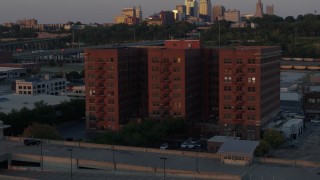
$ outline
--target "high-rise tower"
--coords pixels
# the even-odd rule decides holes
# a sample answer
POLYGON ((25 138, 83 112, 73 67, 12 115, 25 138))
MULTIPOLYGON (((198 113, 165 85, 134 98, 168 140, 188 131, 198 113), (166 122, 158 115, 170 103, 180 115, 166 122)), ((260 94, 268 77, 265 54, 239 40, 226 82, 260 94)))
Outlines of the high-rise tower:
POLYGON ((274 5, 267 5, 266 10, 266 14, 270 15, 274 15, 274 5))
POLYGON ((224 19, 225 7, 220 5, 215 5, 214 7, 213 5, 212 12, 212 22, 218 21, 224 19))
POLYGON ((187 16, 191 16, 198 17, 198 4, 197 0, 185 0, 186 10, 186 14, 187 16))
POLYGON ((136 17, 139 18, 139 22, 142 22, 142 11, 141 6, 138 6, 135 11, 136 11, 135 14, 136 12, 136 17))
POLYGON ((264 13, 263 12, 263 5, 261 1, 262 0, 258 0, 257 4, 256 5, 256 10, 255 17, 259 17, 262 18, 264 13))
POLYGON ((211 14, 212 16, 211 11, 212 7, 211 0, 200 0, 199 7, 199 16, 203 18, 208 22, 212 21, 211 20, 211 14))

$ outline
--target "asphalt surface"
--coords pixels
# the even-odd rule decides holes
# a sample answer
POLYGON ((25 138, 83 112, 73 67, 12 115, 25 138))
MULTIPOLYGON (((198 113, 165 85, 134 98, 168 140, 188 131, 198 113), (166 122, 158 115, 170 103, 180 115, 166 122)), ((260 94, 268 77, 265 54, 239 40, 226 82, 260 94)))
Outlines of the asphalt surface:
MULTIPOLYGON (((254 164, 250 166, 236 166, 221 164, 219 159, 203 158, 198 158, 198 166, 199 172, 212 172, 237 175, 248 175, 243 179, 261 179, 268 180, 266 179, 275 180, 302 180, 300 179, 316 180, 320 179, 320 168, 304 167, 298 167, 277 165, 259 164, 254 164)), ((196 171, 196 157, 176 155, 166 155, 158 153, 149 153, 143 152, 115 150, 114 153, 114 158, 116 163, 129 164, 150 167, 163 168, 163 161, 159 158, 163 157, 167 157, 166 168, 171 169, 178 169, 196 171)), ((73 147, 73 158, 93 160, 104 162, 112 162, 113 158, 112 150, 106 149, 87 148, 77 147, 73 147)), ((41 155, 40 146, 25 146, 22 142, 6 141, 0 141, 0 153, 9 152, 26 154, 41 155)), ((43 144, 43 156, 64 157, 70 157, 70 153, 67 149, 71 147, 60 145, 43 144)), ((140 179, 139 177, 134 179, 140 179)))

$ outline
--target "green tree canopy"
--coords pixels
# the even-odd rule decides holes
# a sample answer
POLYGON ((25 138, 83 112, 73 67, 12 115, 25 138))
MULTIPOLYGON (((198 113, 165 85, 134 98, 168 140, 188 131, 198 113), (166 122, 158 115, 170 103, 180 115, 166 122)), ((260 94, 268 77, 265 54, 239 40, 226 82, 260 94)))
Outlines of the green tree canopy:
POLYGON ((264 132, 263 136, 263 140, 267 142, 267 143, 271 145, 272 148, 278 148, 284 141, 284 137, 282 133, 276 130, 272 129, 268 129, 264 132))
POLYGON ((58 140, 62 139, 58 132, 54 127, 47 124, 33 123, 33 124, 29 126, 25 129, 23 133, 23 137, 30 137, 42 139, 47 139, 58 140))

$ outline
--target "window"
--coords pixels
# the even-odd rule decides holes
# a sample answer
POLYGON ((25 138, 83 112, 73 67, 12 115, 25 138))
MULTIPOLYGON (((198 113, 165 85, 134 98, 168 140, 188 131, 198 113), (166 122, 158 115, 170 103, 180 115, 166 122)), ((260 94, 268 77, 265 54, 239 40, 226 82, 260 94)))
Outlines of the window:
POLYGON ((236 99, 238 101, 242 101, 242 96, 237 96, 236 99))
POLYGON ((249 67, 248 69, 248 73, 255 73, 255 68, 253 68, 249 67))
POLYGON ((231 64, 232 63, 231 59, 227 58, 225 58, 224 61, 225 64, 231 64))
POLYGON ((237 59, 237 64, 242 64, 242 59, 237 59))
POLYGON ((255 62, 256 64, 255 59, 248 59, 248 64, 255 64, 255 62))
POLYGON ((248 87, 248 92, 255 92, 255 87, 248 87))
POLYGON ((232 91, 231 86, 224 86, 224 91, 231 91, 231 89, 232 91))
POLYGON ((227 95, 225 95, 224 98, 224 100, 228 100, 227 101, 231 100, 231 96, 227 95))
POLYGON ((232 77, 228 76, 230 77, 226 76, 224 78, 224 82, 232 82, 232 77))
POLYGON ((250 111, 254 111, 255 109, 255 107, 253 106, 249 106, 246 108, 250 111))
POLYGON ((236 119, 237 119, 241 120, 242 118, 242 114, 238 114, 236 115, 236 119))
POLYGON ((255 96, 248 96, 247 99, 249 101, 255 101, 255 96))
POLYGON ((255 77, 249 77, 248 79, 248 83, 255 83, 256 79, 255 77))
POLYGON ((239 86, 236 88, 237 92, 242 92, 242 88, 243 87, 239 86))
POLYGON ((224 105, 224 109, 229 110, 231 110, 233 108, 229 105, 224 105))

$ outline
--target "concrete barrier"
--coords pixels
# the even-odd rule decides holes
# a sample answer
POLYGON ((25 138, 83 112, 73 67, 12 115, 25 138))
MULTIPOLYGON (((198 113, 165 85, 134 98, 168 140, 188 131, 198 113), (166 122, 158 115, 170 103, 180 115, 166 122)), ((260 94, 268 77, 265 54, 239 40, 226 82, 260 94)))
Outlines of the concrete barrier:
POLYGON ((296 165, 300 166, 311 167, 320 167, 320 162, 313 162, 300 160, 296 160, 296 165))
POLYGON ((99 144, 89 143, 81 142, 80 145, 80 147, 95 148, 107 149, 111 149, 112 147, 112 145, 103 144, 99 144))
POLYGON ((20 177, 8 176, 4 175, 0 175, 0 180, 35 180, 35 179, 20 177))

